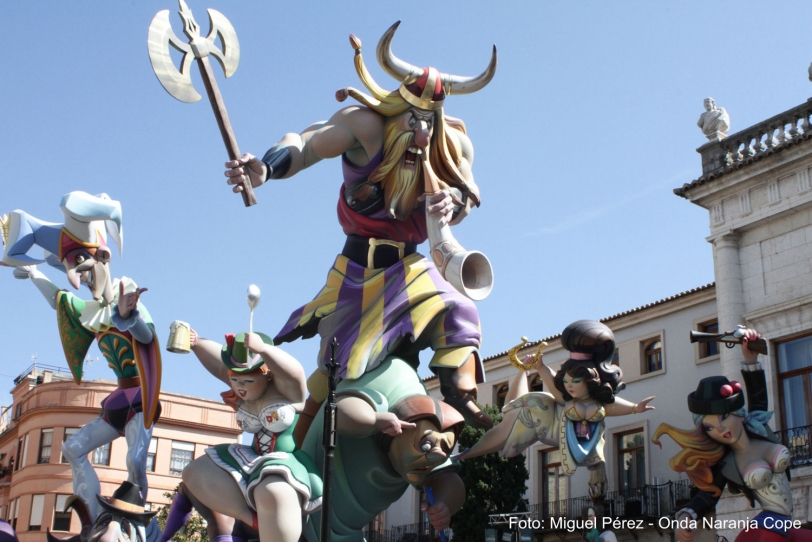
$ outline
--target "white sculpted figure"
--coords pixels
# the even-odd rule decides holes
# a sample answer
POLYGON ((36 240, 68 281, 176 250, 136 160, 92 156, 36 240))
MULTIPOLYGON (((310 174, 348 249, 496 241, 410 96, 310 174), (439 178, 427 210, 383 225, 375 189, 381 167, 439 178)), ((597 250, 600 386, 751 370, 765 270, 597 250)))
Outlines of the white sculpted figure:
POLYGON ((727 132, 730 126, 730 119, 728 114, 724 108, 716 106, 713 98, 709 97, 704 100, 704 106, 706 111, 702 113, 697 123, 705 136, 711 141, 719 140, 727 137, 727 132))

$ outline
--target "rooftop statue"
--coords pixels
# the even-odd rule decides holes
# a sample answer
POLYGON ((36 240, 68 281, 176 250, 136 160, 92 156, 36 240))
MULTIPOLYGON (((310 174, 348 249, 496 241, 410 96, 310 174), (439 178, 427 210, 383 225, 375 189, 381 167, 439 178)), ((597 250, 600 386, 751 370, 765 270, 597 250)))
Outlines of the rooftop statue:
POLYGON ((730 127, 730 119, 728 113, 724 108, 716 106, 713 98, 709 97, 704 100, 704 106, 706 111, 702 113, 697 123, 700 128, 709 141, 717 141, 725 138, 730 127))

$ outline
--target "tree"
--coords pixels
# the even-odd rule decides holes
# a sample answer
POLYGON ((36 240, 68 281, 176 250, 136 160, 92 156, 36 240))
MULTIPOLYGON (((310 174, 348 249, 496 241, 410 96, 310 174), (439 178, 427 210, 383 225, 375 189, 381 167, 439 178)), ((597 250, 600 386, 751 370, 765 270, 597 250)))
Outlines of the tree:
MULTIPOLYGON (((451 519, 454 540, 462 542, 483 542, 489 514, 527 511, 527 502, 523 497, 529 475, 525 465, 525 456, 521 454, 512 458, 503 458, 494 453, 463 461, 461 476, 465 484, 466 498, 462 508, 451 519)), ((470 448, 484 435, 484 431, 466 425, 459 436, 460 449, 470 448)), ((497 407, 489 405, 481 409, 494 420, 494 424, 499 423, 502 417, 497 407)))
MULTIPOLYGON (((177 532, 172 538, 172 542, 209 542, 207 531, 207 522, 194 510, 184 528, 177 532)), ((163 530, 167 520, 169 510, 169 506, 164 506, 157 515, 158 526, 163 530)), ((172 493, 167 492, 163 495, 171 501, 174 497, 175 493, 180 489, 180 483, 172 493)))

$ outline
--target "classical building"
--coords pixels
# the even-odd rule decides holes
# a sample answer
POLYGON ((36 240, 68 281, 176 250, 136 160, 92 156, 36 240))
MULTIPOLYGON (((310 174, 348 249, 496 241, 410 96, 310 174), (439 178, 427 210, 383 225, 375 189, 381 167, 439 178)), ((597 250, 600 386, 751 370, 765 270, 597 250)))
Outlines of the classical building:
MULTIPOLYGON (((76 385, 67 369, 36 365, 23 372, 15 381, 12 406, 4 407, 0 421, 0 516, 14 525, 21 542, 45 542, 47 528, 63 539, 68 533, 78 534, 80 525, 75 513, 64 513, 65 499, 72 494, 71 470, 61 453, 62 443, 76 430, 99 415, 101 400, 116 388, 116 382, 101 380, 89 381, 76 385)), ((236 424, 233 410, 221 402, 170 393, 161 393, 162 415, 154 429, 147 459, 149 486, 147 509, 169 504, 164 493, 173 491, 181 480, 181 471, 186 464, 203 453, 207 446, 235 441, 241 433, 236 424)), ((101 482, 102 494, 109 497, 127 476, 125 460, 127 448, 125 439, 121 438, 108 445, 97 449, 89 455, 101 482)))
MULTIPOLYGON (((721 327, 728 328, 741 324, 757 328, 769 342, 771 352, 765 361, 770 403, 775 412, 774 427, 779 430, 784 442, 793 452, 793 475, 794 517, 807 523, 812 517, 809 487, 812 483, 809 438, 812 421, 812 224, 812 122, 812 99, 800 105, 746 129, 718 140, 708 142, 697 150, 702 155, 702 176, 678 189, 674 193, 709 211, 710 234, 707 240, 712 243, 717 290, 718 319, 721 327)), ((738 519, 750 514, 745 500, 725 493, 716 510, 719 518, 738 519)), ((732 351, 721 351, 720 372, 730 378, 738 372, 738 361, 732 351)), ((719 532, 730 539, 734 532, 719 532)))

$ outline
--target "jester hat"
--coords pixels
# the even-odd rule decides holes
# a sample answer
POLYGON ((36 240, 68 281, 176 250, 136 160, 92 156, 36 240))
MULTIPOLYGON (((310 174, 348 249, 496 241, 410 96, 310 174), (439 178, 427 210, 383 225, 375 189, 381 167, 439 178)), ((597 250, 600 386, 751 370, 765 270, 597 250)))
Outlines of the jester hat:
POLYGON ((21 210, 15 210, 4 217, 0 217, 0 226, 4 244, 3 263, 15 267, 46 262, 53 267, 65 271, 62 260, 67 253, 77 248, 93 249, 107 245, 108 233, 119 248, 119 256, 123 249, 123 237, 121 204, 104 193, 94 196, 82 191, 75 191, 64 195, 59 205, 64 217, 64 223, 53 223, 41 221, 21 210), (43 259, 38 259, 27 254, 36 245, 44 250, 43 259))
MULTIPOLYGON (((225 335, 226 341, 221 350, 221 360, 229 371, 239 374, 247 374, 258 370, 265 362, 259 354, 252 352, 250 358, 248 350, 245 346, 244 341, 247 333, 244 332, 237 335, 229 334, 225 335)), ((265 344, 274 345, 273 340, 264 333, 256 332, 261 338, 265 344)))

